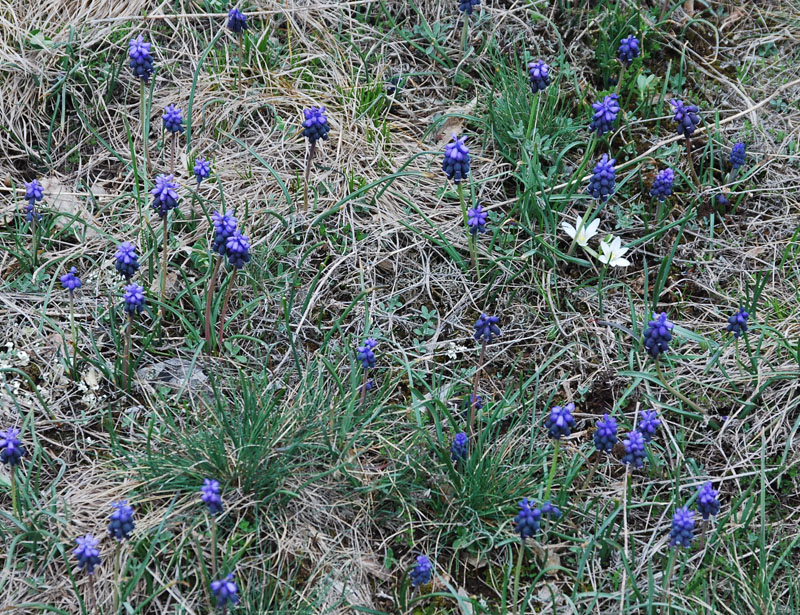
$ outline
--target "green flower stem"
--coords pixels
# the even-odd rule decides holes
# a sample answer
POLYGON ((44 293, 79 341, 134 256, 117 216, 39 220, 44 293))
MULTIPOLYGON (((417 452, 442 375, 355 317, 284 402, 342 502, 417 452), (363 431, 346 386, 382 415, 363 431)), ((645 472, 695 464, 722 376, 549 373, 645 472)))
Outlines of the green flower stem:
POLYGON ((217 570, 217 540, 216 523, 215 519, 213 515, 209 515, 209 522, 211 531, 212 553, 212 578, 216 578, 217 570))
POLYGON ((217 255, 211 278, 209 280, 209 284, 206 297, 205 320, 205 340, 208 352, 211 352, 211 313, 213 293, 215 292, 216 286, 216 282, 223 260, 222 256, 217 255))
POLYGON ((32 242, 32 266, 35 271, 38 263, 38 238, 37 211, 34 206, 32 214, 31 224, 32 242))
POLYGON ((469 16, 465 11, 463 14, 464 19, 463 23, 462 36, 462 48, 465 54, 469 51, 469 16))
POLYGON ((536 103, 531 105, 531 108, 526 133, 526 141, 534 137, 536 129, 536 125, 538 124, 538 115, 541 96, 541 92, 537 92, 535 95, 536 99, 536 103))
POLYGON ((166 276, 167 274, 168 246, 168 237, 167 221, 168 216, 165 214, 163 218, 163 242, 162 265, 160 287, 160 318, 163 320, 165 313, 166 276))
POLYGON ((175 171, 176 162, 177 144, 177 133, 173 133, 172 135, 170 147, 171 151, 171 161, 170 172, 174 177, 175 171))
POLYGON ((471 436, 474 432, 475 406, 477 401, 477 397, 481 374, 485 360, 487 341, 485 336, 482 341, 481 350, 479 357, 478 364, 475 374, 472 395, 468 401, 469 405, 469 433, 471 436))
POLYGON ((689 164, 690 173, 694 182, 696 191, 699 191, 701 187, 701 184, 694 166, 692 155, 692 151, 691 138, 687 136, 685 140, 686 151, 689 164))
POLYGON ((544 497, 544 501, 548 501, 550 496, 551 489, 555 476, 558 458, 560 447, 560 439, 556 439, 554 443, 554 447, 550 470, 547 483, 544 497))
POLYGON ((621 86, 623 79, 627 66, 625 62, 621 62, 621 67, 616 88, 616 93, 619 94, 621 89, 621 86))
POLYGON ((600 458, 600 454, 598 451, 596 458, 592 463, 588 474, 581 486, 581 490, 584 490, 594 477, 599 464, 600 458))
POLYGON ((21 518, 18 499, 17 495, 16 474, 15 466, 11 466, 10 471, 11 494, 12 498, 12 509, 17 518, 21 518))
POLYGON ((72 290, 69 291, 70 309, 71 335, 73 348, 72 373, 73 380, 78 378, 77 361, 77 333, 74 314, 74 294, 72 290))
POLYGON ((519 611, 519 589, 521 572, 522 562, 524 558, 525 548, 525 539, 522 537, 518 555, 514 579, 514 588, 513 592, 514 598, 514 611, 515 615, 518 615, 519 611))
POLYGON ((660 368, 660 362, 657 357, 654 361, 658 378, 666 389, 693 409, 702 415, 706 413, 694 403, 668 383, 663 373, 660 368))
POLYGON ((237 92, 239 91, 242 78, 242 74, 244 57, 244 52, 243 33, 240 32, 237 36, 239 49, 238 60, 238 68, 236 80, 236 84, 235 84, 237 92))
MULTIPOLYGON (((593 132, 587 149, 587 152, 578 170, 569 183, 567 189, 567 199, 569 200, 574 192, 574 186, 580 179, 585 169, 595 150, 597 142, 596 133, 593 132)), ((589 207, 586 212, 582 217, 583 225, 587 224, 591 217, 592 207, 589 207)), ((578 233, 576 228, 576 236, 571 243, 567 255, 571 256, 575 249, 578 233)))
POLYGON ((146 85, 144 80, 140 80, 140 119, 142 126, 142 135, 145 166, 144 167, 148 175, 151 171, 151 164, 149 154, 149 147, 147 135, 147 118, 146 91, 146 85))
POLYGON ((361 389, 360 394, 360 406, 364 407, 363 406, 366 398, 367 388, 367 369, 364 369, 362 377, 361 389))
POLYGON ((698 544, 700 550, 704 549, 708 522, 707 518, 701 521, 701 530, 699 539, 698 544))
POLYGON ((133 315, 129 313, 128 316, 128 323, 126 328, 124 352, 123 353, 123 383, 126 390, 129 390, 130 380, 129 370, 131 341, 133 322, 133 315))
POLYGON ((308 202, 309 180, 310 171, 312 160, 315 154, 315 142, 312 142, 310 146, 306 164, 305 172, 304 193, 304 211, 308 211, 308 202))
POLYGON ((468 222, 468 217, 466 203, 463 192, 463 180, 456 185, 462 212, 463 221, 467 234, 471 263, 477 270, 477 258, 475 252, 475 247, 469 227, 468 222))
POLYGON ((226 292, 220 316, 218 328, 218 336, 217 345, 218 349, 222 349, 226 314, 237 270, 234 269, 226 292))
POLYGON ((119 611, 120 593, 120 541, 115 541, 114 564, 113 591, 113 615, 118 615, 119 611))
POLYGON ((671 548, 671 552, 669 556, 667 567, 663 584, 663 588, 666 602, 661 614, 667 615, 671 608, 671 600, 670 587, 672 574, 676 557, 677 548, 671 548))

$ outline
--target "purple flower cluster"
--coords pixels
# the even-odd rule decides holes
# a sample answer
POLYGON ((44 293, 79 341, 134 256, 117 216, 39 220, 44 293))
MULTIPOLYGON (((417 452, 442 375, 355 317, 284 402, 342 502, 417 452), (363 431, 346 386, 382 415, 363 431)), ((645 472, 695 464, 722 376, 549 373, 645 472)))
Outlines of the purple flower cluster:
POLYGON ((357 348, 357 359, 361 362, 363 369, 373 368, 376 363, 376 357, 374 351, 378 344, 374 338, 366 338, 363 343, 363 345, 357 348))
POLYGON ((73 555, 77 561, 78 568, 85 571, 90 575, 94 573, 95 567, 101 563, 101 560, 98 547, 100 541, 90 534, 87 534, 83 537, 78 537, 75 541, 77 546, 73 551, 73 555))
POLYGON ((145 306, 145 299, 143 286, 133 283, 124 287, 123 301, 125 310, 128 314, 133 315, 137 314, 143 311, 145 306))
POLYGON ((198 185, 204 180, 210 178, 211 167, 210 163, 203 157, 198 156, 195 160, 193 171, 198 185))
POLYGON ((559 440, 560 438, 569 436, 576 423, 573 414, 575 407, 574 403, 568 403, 562 407, 558 406, 554 406, 551 410, 546 422, 546 426, 552 438, 559 440))
POLYGON ((128 539, 135 526, 133 519, 134 510, 125 499, 111 504, 115 511, 111 512, 108 528, 108 532, 111 538, 120 541, 128 539))
POLYGON ((638 429, 642 435, 646 443, 651 442, 652 438, 656 435, 658 428, 661 424, 656 410, 646 410, 643 411, 639 420, 638 429))
POLYGON ((614 167, 616 160, 609 157, 607 153, 603 155, 594 168, 593 173, 590 179, 587 191, 593 198, 598 199, 603 202, 607 200, 614 191, 616 179, 615 169, 614 167))
POLYGON ((140 35, 136 38, 130 40, 128 53, 129 57, 129 65, 135 77, 147 82, 154 71, 154 61, 150 52, 151 48, 151 44, 144 41, 143 36, 140 35))
POLYGON ((220 483, 216 480, 205 478, 201 490, 201 500, 208 508, 209 514, 214 515, 218 514, 222 511, 223 505, 220 493, 220 483))
POLYGON ((34 219, 38 222, 42 219, 41 215, 36 211, 36 206, 37 202, 43 200, 44 194, 42 185, 35 179, 30 182, 25 184, 25 199, 28 203, 25 208, 26 220, 30 224, 34 219))
POLYGON ((303 124, 304 128, 302 134, 313 146, 319 139, 327 140, 330 127, 325 111, 325 107, 313 107, 304 110, 304 119, 303 124))
POLYGON ((590 131, 595 131, 597 136, 601 136, 607 132, 611 131, 620 111, 619 101, 618 103, 619 96, 615 93, 605 96, 602 100, 592 104, 593 111, 593 115, 590 126, 590 131))
POLYGON ((234 216, 232 211, 225 212, 215 211, 212 215, 212 223, 214 230, 214 235, 212 243, 212 250, 221 256, 226 256, 227 252, 227 239, 232 236, 237 229, 238 220, 234 216))
POLYGON ((529 61, 528 68, 529 78, 532 92, 534 94, 540 91, 544 91, 550 84, 550 68, 543 60, 529 61))
POLYGON ((634 35, 630 35, 622 40, 618 49, 618 54, 619 60, 625 64, 629 64, 640 55, 640 42, 634 35))
POLYGON ((648 353, 654 358, 658 358, 659 354, 666 353, 668 349, 669 343, 672 339, 672 331, 675 324, 668 320, 666 313, 663 312, 657 315, 653 312, 653 319, 649 321, 644 333, 644 343, 648 353))
POLYGON ((229 604, 237 604, 239 600, 238 591, 238 587, 233 580, 233 574, 231 573, 219 580, 212 581, 211 586, 211 591, 217 602, 217 606, 221 607, 225 607, 229 604))
POLYGON ((175 134, 184 132, 183 119, 181 109, 177 107, 173 104, 169 104, 165 109, 162 116, 163 126, 169 132, 175 134))
POLYGON ((730 163, 733 170, 737 169, 744 165, 746 161, 746 146, 744 142, 739 142, 734 145, 730 154, 730 163))
POLYGON ((628 437, 623 441, 625 452, 623 459, 623 463, 634 468, 641 468, 645 458, 645 448, 646 442, 641 432, 637 430, 629 432, 628 437))
POLYGON ((473 13, 473 9, 480 4, 480 0, 459 0, 459 11, 468 14, 466 15, 470 15, 473 13))
POLYGON ((60 277, 60 281, 63 288, 71 293, 82 286, 82 283, 80 279, 77 275, 77 269, 72 266, 69 272, 60 277))
POLYGON ((726 330, 732 333, 735 339, 748 331, 748 325, 749 313, 741 306, 738 311, 728 318, 728 324, 726 330))
POLYGON ((467 210, 467 223, 471 234, 475 235, 486 232, 486 225, 488 218, 488 212, 483 211, 482 206, 478 204, 474 207, 467 210))
POLYGON ((26 456, 27 453, 19 438, 20 433, 20 429, 16 428, 10 428, 0 434, 0 462, 13 467, 19 465, 22 457, 26 456))
POLYGON ((232 32, 238 34, 247 29, 248 29, 247 20, 247 16, 241 12, 238 8, 231 8, 228 14, 227 28, 232 32))
POLYGON ((686 104, 681 100, 677 99, 672 99, 669 103, 673 106, 674 112, 674 120, 677 125, 677 133, 686 137, 691 137, 700 122, 699 109, 696 105, 686 104))
POLYGON ((251 259, 250 248, 251 248, 249 238, 236 229, 227 239, 225 245, 225 251, 227 255, 229 264, 238 269, 243 268, 245 264, 249 263, 251 259))
POLYGON ((487 314, 483 313, 476 321, 474 325, 474 338, 479 341, 483 338, 487 343, 491 341, 494 336, 501 336, 501 331, 498 326, 499 317, 495 316, 488 316, 487 314))
POLYGON ((528 538, 532 537, 539 531, 539 525, 542 515, 542 511, 538 508, 533 506, 533 502, 529 501, 528 498, 524 498, 518 503, 519 511, 514 520, 514 531, 519 534, 523 541, 528 538))
POLYGON ((454 463, 466 460, 468 456, 468 436, 463 432, 456 434, 450 446, 451 459, 454 463))
POLYGON ((678 509, 674 514, 670 534, 670 546, 687 548, 691 546, 691 542, 694 537, 694 530, 695 522, 693 512, 686 507, 678 509))
POLYGON ((115 268, 128 282, 132 277, 138 271, 139 267, 138 255, 134 244, 127 242, 123 242, 118 247, 115 256, 115 268))
POLYGON ((445 146, 442 169, 448 179, 452 180, 457 184, 467 177, 470 171, 470 161, 469 150, 465 144, 466 137, 458 138, 455 133, 452 135, 453 141, 445 146))
POLYGON ((152 207, 161 218, 166 217, 167 213, 178 206, 179 197, 178 192, 179 187, 173 175, 162 175, 156 176, 154 188, 150 190, 153 197, 152 207))
POLYGON ((714 489, 711 482, 707 482, 699 487, 697 497, 697 508, 704 520, 708 520, 710 516, 715 516, 719 513, 720 507, 720 503, 718 499, 719 492, 714 489))
POLYGON ((595 447, 597 451, 611 452, 618 439, 618 425, 616 419, 604 413, 603 418, 597 423, 593 438, 595 447))
POLYGON ((672 194, 675 173, 671 168, 666 168, 659 172, 656 177, 650 191, 650 196, 658 199, 658 200, 663 202, 666 198, 672 194))
POLYGON ((422 585, 426 585, 431 581, 433 569, 433 565, 429 558, 426 555, 422 554, 417 556, 415 565, 410 572, 409 575, 413 587, 418 587, 422 585))

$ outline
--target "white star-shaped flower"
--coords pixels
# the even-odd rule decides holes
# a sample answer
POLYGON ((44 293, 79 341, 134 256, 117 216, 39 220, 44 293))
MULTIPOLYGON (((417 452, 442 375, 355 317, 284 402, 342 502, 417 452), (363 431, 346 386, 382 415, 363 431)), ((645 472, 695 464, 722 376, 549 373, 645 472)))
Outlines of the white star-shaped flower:
POLYGON ((576 225, 574 226, 566 222, 562 222, 561 225, 562 229, 581 247, 586 247, 590 239, 597 234, 600 222, 599 218, 594 220, 587 226, 583 224, 582 216, 578 216, 576 219, 576 225))
POLYGON ((618 267, 625 267, 630 265, 630 261, 622 257, 628 252, 628 248, 621 247, 621 241, 619 237, 613 236, 610 242, 603 240, 599 243, 602 254, 598 255, 598 259, 602 262, 611 266, 618 267))

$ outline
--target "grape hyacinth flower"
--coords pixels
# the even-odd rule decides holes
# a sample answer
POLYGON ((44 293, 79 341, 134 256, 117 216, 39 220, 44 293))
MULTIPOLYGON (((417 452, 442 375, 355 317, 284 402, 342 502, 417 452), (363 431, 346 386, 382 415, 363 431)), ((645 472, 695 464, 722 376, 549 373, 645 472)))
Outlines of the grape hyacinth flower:
POLYGON ((553 439, 558 440, 562 437, 569 436, 576 423, 573 414, 575 407, 574 403, 568 403, 562 407, 558 406, 554 406, 551 410, 546 422, 546 426, 549 431, 550 435, 553 439))
POLYGON ((644 343, 648 353, 655 359, 658 359, 659 355, 667 352, 669 343, 672 339, 672 331, 675 324, 669 321, 664 311, 657 315, 653 313, 652 318, 649 322, 644 332, 644 343))
POLYGON ((731 180, 733 177, 734 172, 744 165, 746 161, 746 146, 744 142, 738 142, 732 148, 729 159, 732 171, 731 172, 731 180))
POLYGON ((21 432, 19 428, 12 427, 0 433, 0 462, 5 465, 9 466, 10 472, 10 484, 12 499, 12 509, 19 518, 20 514, 18 507, 15 467, 21 465, 21 458, 28 455, 19 438, 21 432))
POLYGON ((176 181, 174 175, 167 175, 159 174, 155 180, 155 186, 150 190, 153 197, 152 208, 162 219, 166 218, 168 212, 178 206, 179 200, 178 190, 180 187, 176 181))
POLYGON ((231 8, 228 14, 228 19, 227 26, 229 30, 235 34, 241 34, 243 31, 248 29, 247 20, 247 16, 241 12, 238 8, 231 8))
POLYGON ((177 133, 183 133, 185 129, 183 125, 183 119, 181 109, 172 104, 168 104, 164 110, 162 117, 164 129, 169 132, 174 134, 177 133))
POLYGON ((614 167, 616 160, 609 157, 607 153, 603 155, 594 168, 587 191, 592 197, 602 202, 606 202, 615 189, 616 176, 614 167))
POLYGON ((216 480, 205 478, 201 490, 201 500, 208 508, 209 514, 213 516, 219 514, 222 510, 223 506, 220 494, 220 483, 216 480))
POLYGON ((376 362, 376 357, 373 350, 378 346, 377 341, 372 338, 368 338, 364 340, 363 345, 357 348, 357 358, 361 363, 363 369, 366 370, 375 366, 376 362))
POLYGON ((125 310, 129 315, 134 315, 142 312, 145 306, 145 299, 143 286, 133 283, 124 287, 124 291, 123 298, 125 310))
POLYGON ((603 99, 592 104, 593 114, 589 130, 596 132, 597 136, 601 136, 607 132, 611 131, 620 111, 619 101, 618 103, 619 96, 615 93, 603 97, 603 99))
POLYGON ((77 546, 73 551, 73 555, 77 561, 78 568, 85 571, 92 576, 97 565, 101 563, 100 553, 98 547, 100 541, 90 534, 87 534, 83 537, 78 537, 75 541, 77 546))
MULTIPOLYGON (((225 240, 225 253, 228 259, 228 263, 234 268, 234 274, 251 260, 250 247, 251 249, 249 238, 241 233, 238 228, 225 240)), ((227 309, 233 287, 233 278, 228 287, 223 304, 219 322, 218 335, 218 344, 222 346, 227 309)))
POLYGON ((696 105, 686 104, 681 99, 672 99, 669 103, 673 106, 674 114, 674 120, 677 125, 677 133, 686 137, 691 137, 695 131, 700 122, 699 109, 696 105))
POLYGON ((36 209, 35 204, 29 203, 24 209, 26 222, 30 223, 34 221, 38 222, 42 220, 42 216, 38 213, 36 209))
POLYGON ((136 246, 129 242, 123 242, 118 247, 115 256, 115 270, 119 273, 129 282, 134 274, 138 271, 139 267, 138 255, 136 251, 136 246))
POLYGON ((31 224, 32 244, 32 259, 34 267, 36 267, 38 256, 38 245, 37 222, 41 221, 41 216, 36 209, 36 204, 44 198, 44 193, 42 185, 35 178, 30 182, 25 184, 25 199, 28 204, 25 209, 26 217, 26 221, 31 224))
POLYGON ((233 573, 229 573, 226 577, 211 582, 211 591, 217 602, 217 606, 222 608, 224 613, 229 604, 234 605, 239 602, 238 587, 234 581, 233 573))
POLYGON ((532 93, 535 94, 546 89, 550 83, 550 67, 543 61, 539 59, 539 60, 529 62, 528 69, 529 77, 532 93))
POLYGON ((694 537, 694 529, 695 523, 693 511, 684 506, 683 508, 679 508, 674 514, 670 536, 670 546, 689 548, 694 537))
POLYGON ((128 504, 127 499, 112 503, 113 511, 110 516, 108 527, 108 532, 111 538, 117 541, 129 539, 131 533, 135 527, 133 519, 134 512, 132 507, 128 504))
POLYGON ((129 41, 129 65, 135 77, 140 78, 143 82, 147 82, 154 71, 154 61, 151 52, 151 44, 144 41, 143 35, 139 35, 138 37, 129 41))
POLYGON ((482 397, 483 396, 471 394, 469 402, 471 406, 472 406, 479 410, 483 409, 484 405, 484 401, 482 397))
POLYGON ((70 271, 66 274, 60 277, 60 281, 64 289, 72 293, 77 289, 81 287, 82 284, 80 279, 77 275, 77 270, 75 267, 71 267, 70 271))
POLYGON ((666 168, 658 173, 650 191, 650 196, 656 198, 662 202, 669 196, 672 194, 674 179, 674 171, 670 168, 666 168))
POLYGON ((723 214, 725 210, 730 204, 728 199, 724 193, 720 193, 716 196, 715 200, 720 210, 723 214))
POLYGON ((470 233, 474 236, 480 233, 481 234, 486 232, 486 226, 488 218, 488 213, 483 210, 480 204, 476 204, 475 207, 469 209, 467 213, 467 222, 470 233))
MULTIPOLYGON (((205 323, 205 339, 209 350, 211 350, 211 310, 213 297, 216 287, 216 282, 224 257, 228 255, 227 248, 228 239, 233 236, 237 229, 238 221, 231 210, 224 213, 215 210, 212 216, 212 222, 214 233, 212 244, 212 251, 218 255, 216 259, 212 273, 209 279, 209 284, 206 296, 205 323)), ((237 239, 237 249, 239 244, 237 239)))
POLYGON ((631 64, 640 54, 640 41, 632 34, 627 37, 622 39, 618 51, 618 59, 624 64, 631 64))
POLYGON ((483 339, 483 342, 491 342, 493 337, 501 335, 501 331, 497 324, 499 321, 499 317, 495 316, 489 316, 483 312, 474 325, 474 338, 479 341, 483 339))
POLYGON ((200 185, 202 181, 210 177, 211 167, 210 163, 203 157, 198 156, 195 160, 193 170, 198 186, 200 185))
POLYGON ((37 202, 43 200, 44 196, 43 187, 38 180, 35 179, 24 184, 26 189, 25 194, 25 200, 31 205, 35 206, 37 202))
POLYGON ((452 136, 453 141, 445 146, 442 169, 448 179, 452 180, 457 184, 467 177, 470 171, 470 161, 469 150, 465 144, 466 137, 459 138, 454 132, 452 136))
POLYGON ((412 587, 417 588, 421 586, 426 585, 431 581, 433 569, 433 565, 429 558, 426 555, 422 554, 416 557, 416 563, 409 574, 411 581, 412 587))
POLYGON ((455 463, 466 460, 468 456, 468 437, 466 433, 462 432, 455 435, 450 447, 451 461, 455 463))
POLYGON ((619 439, 617 434, 618 430, 618 425, 617 420, 605 413, 603 418, 597 423, 593 438, 595 447, 598 452, 605 452, 610 453, 619 439))
POLYGON ((629 433, 627 438, 623 442, 625 454, 622 460, 623 464, 637 469, 642 467, 645 457, 645 449, 646 443, 642 434, 639 431, 635 430, 629 433))
POLYGON ((561 519, 562 513, 560 509, 548 500, 543 503, 541 507, 542 516, 550 517, 552 519, 561 519))
POLYGON ((748 325, 749 313, 741 306, 738 311, 728 318, 728 324, 726 330, 732 333, 734 337, 738 339, 740 335, 748 331, 748 325))
POLYGON ((645 442, 649 443, 656 434, 661 422, 658 417, 658 414, 656 410, 650 411, 646 410, 642 412, 639 422, 638 428, 645 442))
POLYGON ((697 508, 704 520, 708 520, 710 516, 715 516, 719 513, 720 507, 720 503, 718 499, 719 492, 714 489, 711 481, 699 486, 697 498, 697 508))
POLYGON ((327 140, 330 129, 330 125, 324 107, 312 107, 304 110, 304 118, 302 135, 308 140, 309 144, 305 173, 304 210, 308 210, 308 189, 311 164, 316 151, 316 145, 319 140, 327 140))
POLYGON ((529 501, 528 498, 524 498, 518 503, 519 511, 513 521, 514 525, 514 531, 519 534, 524 543, 527 538, 531 538, 539 531, 539 525, 542 515, 542 511, 538 508, 533 506, 533 502, 529 501))
POLYGON ((480 0, 458 0, 459 4, 459 11, 467 14, 468 15, 472 15, 474 8, 475 7, 480 5, 480 0))

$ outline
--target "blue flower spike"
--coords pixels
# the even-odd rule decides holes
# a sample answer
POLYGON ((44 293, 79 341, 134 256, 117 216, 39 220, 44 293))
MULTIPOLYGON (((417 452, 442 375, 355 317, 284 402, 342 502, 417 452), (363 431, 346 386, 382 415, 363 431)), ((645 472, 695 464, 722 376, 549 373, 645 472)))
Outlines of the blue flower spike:
POLYGON ((422 555, 417 556, 415 564, 409 574, 411 581, 412 587, 417 588, 421 586, 426 585, 431 581, 433 569, 433 565, 430 559, 426 555, 422 554, 422 555))
POLYGON ((541 91, 544 91, 550 84, 551 79, 550 74, 550 68, 543 60, 537 60, 529 62, 528 67, 529 78, 532 92, 534 94, 541 91))
POLYGON ((174 175, 162 175, 156 176, 154 188, 150 190, 153 197, 152 208, 162 219, 166 217, 168 212, 178 206, 180 198, 178 192, 180 186, 175 181, 174 175))
POLYGON ((552 438, 559 440, 560 438, 569 436, 576 423, 573 414, 575 407, 574 403, 569 403, 562 406, 554 406, 551 410, 546 422, 546 426, 552 438))
POLYGON ((470 233, 475 236, 486 232, 486 226, 488 218, 488 212, 483 210, 480 204, 476 204, 475 207, 471 208, 467 211, 467 223, 470 233))
POLYGON ((465 144, 466 137, 459 138, 454 132, 452 138, 453 140, 445 146, 442 168, 447 178, 458 184, 470 174, 470 159, 469 150, 465 144))
POLYGON ((26 456, 27 452, 23 446, 19 438, 21 431, 17 428, 11 428, 0 433, 0 463, 12 467, 20 465, 22 457, 26 456))
POLYGON ((451 460, 454 464, 460 462, 466 461, 468 454, 468 437, 466 433, 463 432, 456 434, 450 446, 451 460))
POLYGON ((593 115, 590 126, 590 131, 596 132, 598 137, 613 130, 613 124, 616 120, 620 111, 619 97, 615 92, 604 97, 603 99, 592 104, 593 111, 593 115))
POLYGON ((696 105, 686 104, 681 99, 673 99, 669 101, 673 108, 677 133, 688 138, 692 136, 700 122, 699 109, 696 105))
POLYGON ((598 452, 605 452, 610 453, 615 445, 618 441, 618 424, 616 419, 604 413, 603 418, 598 421, 593 437, 595 447, 598 452))
POLYGON ((590 179, 587 191, 592 197, 603 202, 607 201, 613 192, 615 187, 616 179, 615 165, 616 159, 609 158, 608 154, 604 154, 594 168, 593 173, 590 179))
POLYGON ((202 486, 201 487, 201 500, 208 508, 209 514, 213 516, 222 513, 223 505, 220 493, 220 483, 216 480, 205 478, 202 486))
POLYGON ((249 263, 251 259, 251 255, 250 251, 251 247, 249 239, 237 229, 226 239, 225 250, 229 264, 237 269, 242 269, 245 264, 249 263))
POLYGON ((68 291, 72 294, 77 289, 81 288, 82 284, 80 279, 77 274, 77 270, 75 267, 71 267, 70 271, 66 274, 60 277, 60 281, 64 289, 68 291))
POLYGON ((475 7, 480 5, 480 0, 458 0, 459 4, 459 11, 467 14, 471 16, 475 7))
POLYGON ((642 435, 646 443, 650 443, 657 432, 658 428, 661 424, 658 414, 656 410, 646 410, 642 412, 639 420, 638 429, 642 435))
POLYGON ((143 287, 135 283, 124 286, 123 300, 125 311, 132 316, 142 312, 145 306, 145 299, 143 287))
POLYGON ((210 177, 211 169, 210 163, 203 157, 199 156, 195 159, 195 163, 193 168, 193 172, 199 187, 202 181, 207 179, 210 177))
POLYGON ((670 535, 670 546, 680 548, 689 548, 694 537, 694 531, 695 523, 693 511, 684 506, 680 508, 674 513, 670 535))
POLYGON ((133 276, 138 270, 140 266, 135 245, 129 242, 123 242, 118 247, 115 256, 115 270, 129 282, 133 276))
POLYGON ((518 503, 519 511, 513 521, 514 525, 514 531, 519 534, 524 543, 527 538, 531 538, 538 532, 540 522, 542 515, 542 511, 533 504, 528 498, 524 498, 518 503))
POLYGON ((113 511, 110 516, 108 527, 108 533, 114 540, 121 541, 128 539, 135 526, 133 519, 134 512, 133 509, 125 499, 112 504, 113 511))
POLYGON ((328 140, 328 136, 330 129, 330 125, 324 107, 313 107, 304 110, 303 135, 313 147, 319 140, 328 140))
POLYGON ((78 569, 85 570, 87 574, 92 575, 95 569, 101 562, 100 553, 98 547, 100 541, 90 534, 87 534, 83 537, 78 537, 75 541, 77 546, 73 551, 73 555, 77 562, 78 569))
POLYGON ((41 221, 42 217, 37 211, 36 206, 39 201, 43 200, 44 197, 43 186, 35 179, 30 182, 25 184, 25 199, 28 203, 24 210, 26 214, 26 220, 29 224, 34 221, 38 222, 41 221))
POLYGON ((248 29, 247 16, 241 12, 238 8, 235 7, 230 9, 228 15, 227 28, 232 32, 236 34, 241 34, 243 31, 248 29))
POLYGON ((234 575, 230 573, 222 579, 212 581, 211 586, 211 591, 217 603, 217 606, 225 609, 229 604, 234 605, 239 602, 239 598, 238 594, 239 590, 237 585, 234 581, 234 575))
POLYGON ((474 327, 474 338, 478 341, 482 341, 486 343, 491 342, 492 338, 501 335, 501 331, 498 325, 499 317, 495 316, 490 316, 484 313, 476 320, 474 327))
POLYGON ((548 517, 552 519, 560 519, 562 515, 562 511, 556 506, 549 501, 545 501, 541 507, 541 512, 543 516, 548 517))
POLYGON ((358 346, 356 356, 361 363, 363 369, 367 369, 375 367, 376 361, 376 357, 374 351, 378 344, 374 338, 366 338, 361 346, 358 346))
POLYGON ((627 437, 623 442, 625 454, 621 462, 633 469, 642 468, 646 454, 645 452, 646 442, 641 432, 635 430, 630 432, 627 437))
POLYGON ((173 104, 169 104, 165 109, 162 116, 163 125, 165 130, 173 134, 183 133, 185 129, 183 125, 183 119, 181 109, 177 107, 173 104))
POLYGON ((729 159, 732 171, 736 171, 746 163, 746 146, 744 142, 738 142, 732 148, 729 159))
POLYGON ((641 54, 640 45, 640 41, 632 34, 621 40, 618 50, 618 57, 621 63, 629 65, 641 54))
POLYGON ((716 516, 720 510, 720 503, 718 499, 719 492, 714 489, 711 482, 706 482, 698 488, 697 501, 697 508, 705 522, 712 516, 716 516))
POLYGON ((734 337, 738 339, 740 336, 748 331, 748 325, 749 313, 741 306, 738 311, 728 318, 728 324, 726 330, 732 333, 734 337))
POLYGON ((672 194, 675 174, 671 168, 666 168, 659 172, 654 181, 650 191, 650 196, 657 199, 662 202, 672 194))
POLYGON ((672 331, 675 324, 669 321, 664 311, 657 315, 653 313, 652 318, 649 322, 644 332, 644 343, 648 353, 655 359, 658 359, 659 355, 668 352, 669 343, 672 339, 672 331))
POLYGON ((135 77, 146 83, 154 72, 154 61, 151 52, 151 44, 144 41, 143 35, 139 35, 138 37, 129 41, 129 65, 135 77))

